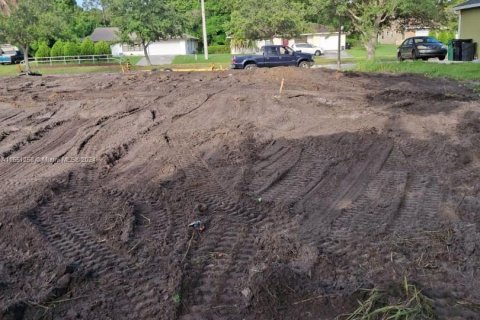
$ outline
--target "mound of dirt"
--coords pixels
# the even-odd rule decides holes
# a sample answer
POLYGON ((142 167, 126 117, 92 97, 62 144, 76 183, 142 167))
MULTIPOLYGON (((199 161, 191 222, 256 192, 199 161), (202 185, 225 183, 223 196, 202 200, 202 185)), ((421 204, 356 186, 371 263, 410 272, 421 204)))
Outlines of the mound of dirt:
MULTIPOLYGON (((383 290, 406 279, 422 290, 438 318, 478 318, 480 299, 478 269, 480 262, 480 165, 479 98, 462 83, 415 76, 378 75, 283 68, 250 72, 112 74, 4 79, 0 84, 0 291, 0 319, 331 319, 354 312, 363 288, 383 290), (279 91, 283 79, 284 91, 279 91)), ((386 297, 381 304, 395 299, 386 297)))

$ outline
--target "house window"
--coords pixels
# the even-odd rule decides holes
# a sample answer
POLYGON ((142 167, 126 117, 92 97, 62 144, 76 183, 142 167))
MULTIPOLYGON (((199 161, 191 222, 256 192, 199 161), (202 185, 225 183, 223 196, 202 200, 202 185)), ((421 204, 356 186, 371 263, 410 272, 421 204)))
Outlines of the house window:
POLYGON ((122 51, 125 52, 130 52, 143 51, 143 46, 139 44, 137 45, 131 45, 123 44, 122 47, 122 51))

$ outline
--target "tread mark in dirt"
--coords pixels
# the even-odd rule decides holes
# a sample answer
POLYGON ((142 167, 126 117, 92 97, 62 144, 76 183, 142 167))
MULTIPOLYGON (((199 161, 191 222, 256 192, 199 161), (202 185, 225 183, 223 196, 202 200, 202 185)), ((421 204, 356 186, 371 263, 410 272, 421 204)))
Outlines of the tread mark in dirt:
POLYGON ((347 207, 361 195, 371 178, 375 176, 383 167, 387 161, 393 149, 392 143, 389 142, 385 143, 374 143, 367 154, 371 155, 365 160, 346 166, 341 163, 336 165, 337 170, 328 173, 313 187, 307 192, 300 202, 296 203, 296 212, 302 212, 306 213, 303 223, 302 223, 306 240, 315 242, 320 239, 320 234, 328 234, 334 221, 338 216, 341 209, 347 207), (343 173, 341 176, 338 175, 339 171, 343 173))
POLYGON ((197 106, 190 110, 184 113, 174 115, 172 118, 172 121, 175 121, 181 118, 194 112, 200 108, 204 105, 214 96, 227 90, 227 88, 226 88, 219 91, 212 93, 207 94, 207 96, 205 100, 197 106))
POLYGON ((8 157, 15 153, 16 152, 20 151, 21 148, 31 143, 39 140, 45 136, 48 132, 64 124, 66 122, 64 121, 58 121, 54 123, 46 126, 38 130, 34 133, 31 135, 27 136, 27 138, 23 140, 16 143, 12 148, 8 150, 3 152, 3 157, 8 157))
POLYGON ((438 215, 440 207, 442 201, 440 189, 438 182, 438 177, 429 175, 410 174, 406 183, 405 198, 400 208, 398 216, 393 219, 389 224, 386 230, 388 232, 395 232, 405 234, 417 234, 423 232, 432 230, 425 230, 424 227, 440 220, 438 215))
POLYGON ((49 210, 47 205, 37 219, 33 219, 32 222, 51 244, 55 248, 66 258, 75 263, 83 270, 92 274, 104 283, 114 282, 119 275, 126 283, 114 288, 116 298, 114 302, 117 307, 122 310, 122 315, 129 318, 155 319, 160 314, 164 314, 160 302, 161 292, 168 287, 162 279, 167 277, 154 277, 155 275, 146 274, 127 258, 117 253, 108 246, 101 243, 88 231, 81 227, 78 222, 65 216, 56 215, 51 217, 53 221, 49 222, 42 217, 49 210))
POLYGON ((248 270, 248 266, 254 254, 249 256, 244 253, 245 249, 250 253, 254 253, 254 237, 251 224, 264 220, 265 214, 252 207, 242 207, 232 199, 203 161, 191 155, 178 152, 177 156, 180 167, 185 168, 185 173, 187 180, 196 181, 196 188, 189 189, 196 201, 207 204, 211 211, 212 220, 197 249, 191 250, 186 265, 189 277, 194 280, 192 285, 189 289, 192 297, 187 297, 182 310, 182 314, 197 314, 206 311, 205 307, 218 303, 220 305, 241 299, 241 292, 226 289, 225 284, 226 279, 240 275, 242 271, 248 270), (215 228, 215 219, 224 215, 223 221, 226 228, 215 228), (213 253, 223 253, 216 258, 213 253), (203 163, 200 167, 194 163, 203 163), (248 237, 243 236, 248 233, 248 237))

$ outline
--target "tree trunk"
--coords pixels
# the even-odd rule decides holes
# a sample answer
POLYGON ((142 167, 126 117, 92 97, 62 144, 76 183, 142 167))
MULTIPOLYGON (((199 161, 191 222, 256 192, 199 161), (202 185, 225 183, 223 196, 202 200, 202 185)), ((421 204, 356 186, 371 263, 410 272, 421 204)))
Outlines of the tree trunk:
POLYGON ((29 60, 28 56, 29 52, 29 47, 27 44, 26 46, 22 46, 22 50, 24 55, 25 66, 25 70, 24 70, 26 74, 29 74, 31 72, 29 60))
POLYGON ((144 53, 148 66, 152 66, 152 64, 150 58, 148 54, 148 48, 149 44, 145 44, 143 41, 142 45, 144 50, 144 53))
POLYGON ((337 51, 338 49, 337 56, 337 69, 340 70, 341 70, 341 42, 342 32, 342 28, 341 23, 338 30, 338 44, 337 51))
POLYGON ((367 59, 369 60, 373 60, 375 59, 376 43, 377 41, 375 36, 370 36, 369 38, 365 39, 364 43, 367 53, 367 59))

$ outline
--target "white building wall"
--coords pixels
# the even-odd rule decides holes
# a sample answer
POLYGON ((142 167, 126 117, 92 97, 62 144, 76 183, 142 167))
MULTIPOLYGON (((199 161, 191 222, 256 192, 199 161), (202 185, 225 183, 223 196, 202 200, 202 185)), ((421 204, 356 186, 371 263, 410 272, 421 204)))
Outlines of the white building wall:
MULTIPOLYGON (((168 40, 155 42, 149 45, 148 50, 149 55, 182 55, 191 54, 195 53, 197 45, 197 41, 192 39, 187 40, 185 39, 174 39, 168 40)), ((143 50, 128 51, 124 51, 124 49, 129 46, 124 46, 121 44, 115 44, 111 46, 112 55, 117 56, 123 55, 128 56, 143 56, 144 54, 143 50)))
POLYGON ((419 29, 415 31, 415 36, 429 36, 429 31, 431 30, 427 29, 419 29))
POLYGON ((111 51, 113 56, 119 56, 123 54, 122 47, 122 45, 120 44, 113 44, 115 45, 111 45, 111 51))
MULTIPOLYGON (((338 48, 338 35, 334 34, 319 34, 317 35, 311 35, 307 36, 307 42, 313 45, 320 47, 325 50, 329 51, 331 50, 336 51, 338 48)), ((341 46, 344 50, 345 49, 346 43, 346 35, 342 33, 341 42, 341 46)))
POLYGON ((151 44, 148 49, 150 55, 187 55, 187 49, 186 40, 181 39, 172 39, 170 40, 159 41, 151 44))

